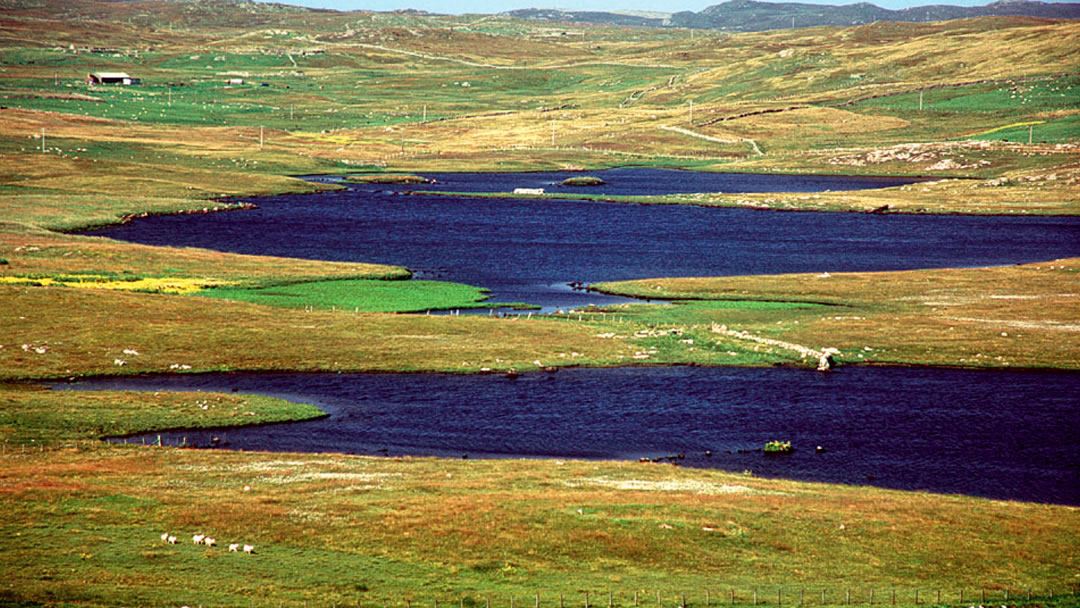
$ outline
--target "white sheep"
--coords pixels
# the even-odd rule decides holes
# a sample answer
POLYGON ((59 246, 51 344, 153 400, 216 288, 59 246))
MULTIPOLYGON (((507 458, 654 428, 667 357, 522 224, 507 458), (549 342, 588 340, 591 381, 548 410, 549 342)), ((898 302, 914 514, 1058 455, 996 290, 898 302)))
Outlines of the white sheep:
POLYGON ((228 546, 228 551, 231 552, 238 552, 240 547, 240 543, 233 543, 228 546))
POLYGON ((216 539, 208 536, 204 538, 203 543, 207 546, 211 546, 211 547, 216 545, 216 539))
POLYGON ((205 535, 199 534, 195 534, 197 535, 193 535, 192 540, 193 544, 202 544, 206 538, 205 535))
POLYGON ((169 534, 169 533, 165 532, 167 533, 162 533, 160 538, 163 543, 168 542, 169 534))
POLYGON ((177 537, 175 536, 170 535, 167 540, 168 544, 177 544, 177 537))
POLYGON ((256 548, 252 545, 245 544, 243 547, 243 551, 248 554, 253 554, 255 549, 256 548))

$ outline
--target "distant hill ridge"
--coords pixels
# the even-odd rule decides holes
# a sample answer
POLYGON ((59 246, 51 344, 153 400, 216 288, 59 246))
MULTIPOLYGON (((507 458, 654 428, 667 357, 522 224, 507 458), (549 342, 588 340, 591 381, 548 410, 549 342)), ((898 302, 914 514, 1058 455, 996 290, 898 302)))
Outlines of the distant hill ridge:
POLYGON ((509 15, 521 18, 583 23, 594 23, 651 27, 682 27, 739 31, 755 31, 822 26, 847 26, 867 24, 880 21, 901 22, 927 22, 987 16, 1010 16, 1058 19, 1080 19, 1080 4, 1068 3, 1051 3, 1028 0, 999 0, 983 6, 970 7, 946 5, 929 5, 896 10, 885 9, 867 2, 844 5, 823 5, 788 2, 762 2, 755 0, 730 0, 707 8, 699 12, 686 11, 674 13, 667 17, 596 11, 572 11, 556 9, 525 9, 509 11, 509 15))

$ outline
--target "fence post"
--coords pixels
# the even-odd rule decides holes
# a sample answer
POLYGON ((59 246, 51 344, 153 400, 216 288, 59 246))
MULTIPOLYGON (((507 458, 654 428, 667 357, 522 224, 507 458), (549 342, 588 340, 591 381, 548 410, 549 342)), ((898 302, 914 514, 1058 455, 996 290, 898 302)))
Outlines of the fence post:
MULTIPOLYGON (((589 608, 589 596, 588 591, 585 591, 585 608, 589 608)), ((512 604, 510 608, 513 608, 512 604)))

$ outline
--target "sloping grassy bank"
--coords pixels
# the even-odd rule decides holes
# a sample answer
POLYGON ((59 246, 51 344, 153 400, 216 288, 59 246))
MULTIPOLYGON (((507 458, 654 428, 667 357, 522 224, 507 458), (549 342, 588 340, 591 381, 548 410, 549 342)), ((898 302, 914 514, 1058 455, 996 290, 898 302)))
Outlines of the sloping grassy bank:
POLYGON ((811 606, 869 603, 871 588, 878 603, 914 606, 917 589, 923 605, 966 605, 986 597, 996 605, 1016 606, 1030 587, 1040 606, 1073 606, 1080 511, 1070 508, 761 479, 752 476, 638 463, 490 460, 385 459, 336 455, 237 453, 169 448, 84 446, 0 455, 0 504, 5 510, 0 556, 6 583, 0 590, 3 601, 88 605, 357 605, 371 607, 441 603, 508 607, 511 601, 582 604, 587 592, 591 602, 627 607, 638 601, 705 606, 708 591, 713 603, 727 605, 733 591, 740 606, 777 600, 811 606), (192 534, 212 535, 218 546, 192 545, 192 534), (228 552, 231 542, 254 545, 254 554, 228 552), (177 535, 178 545, 163 543, 161 533, 177 535), (1052 588, 1059 602, 1047 601, 1052 588))
POLYGON ((677 320, 686 325, 722 324, 760 336, 818 348, 839 348, 838 359, 844 363, 869 363, 899 365, 932 365, 981 368, 1039 368, 1080 370, 1080 259, 1069 259, 1007 267, 866 273, 837 273, 705 278, 663 278, 593 285, 601 292, 644 298, 675 300, 674 310, 638 305, 627 307, 626 314, 635 314, 643 324, 677 320), (754 305, 758 303, 790 303, 788 307, 754 305))
POLYGON ((43 387, 29 384, 0 383, 0 439, 13 450, 18 446, 56 445, 71 441, 94 440, 143 432, 184 429, 230 427, 305 420, 321 417, 325 414, 316 407, 263 396, 191 392, 92 391, 88 392, 51 391, 43 387))

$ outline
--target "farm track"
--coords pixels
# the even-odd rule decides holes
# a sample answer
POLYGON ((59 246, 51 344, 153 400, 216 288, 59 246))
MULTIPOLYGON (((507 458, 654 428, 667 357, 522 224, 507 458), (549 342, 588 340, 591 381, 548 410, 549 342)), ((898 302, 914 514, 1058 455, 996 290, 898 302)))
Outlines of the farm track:
POLYGON ((677 133, 715 143, 730 144, 745 143, 750 145, 756 155, 760 156, 764 154, 753 139, 732 139, 720 138, 699 133, 684 128, 667 125, 662 125, 660 129, 677 133))

